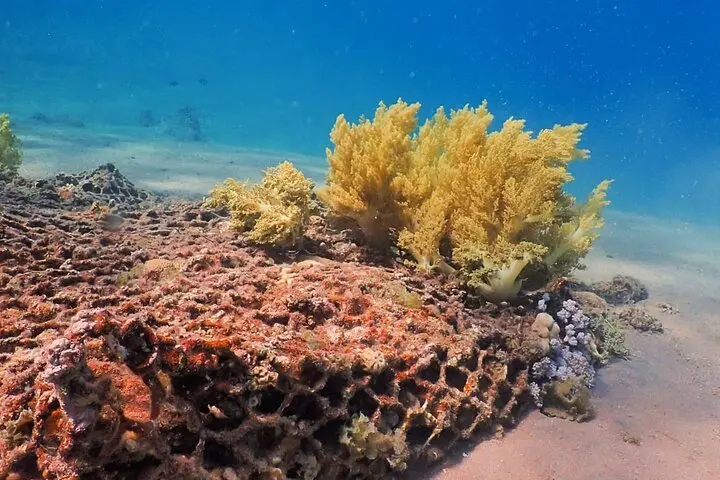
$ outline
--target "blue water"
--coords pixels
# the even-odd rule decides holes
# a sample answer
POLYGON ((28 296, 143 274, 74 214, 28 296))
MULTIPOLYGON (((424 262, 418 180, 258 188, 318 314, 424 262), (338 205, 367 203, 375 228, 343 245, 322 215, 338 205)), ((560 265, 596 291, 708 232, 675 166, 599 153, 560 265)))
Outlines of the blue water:
POLYGON ((519 0, 515 1, 304 1, 132 0, 4 0, 0 14, 0 109, 16 117, 21 131, 23 118, 37 112, 71 115, 94 129, 136 125, 143 109, 162 117, 186 106, 196 109, 203 123, 204 142, 294 152, 315 156, 322 162, 330 128, 339 112, 352 117, 372 113, 378 101, 394 102, 398 97, 423 103, 423 115, 431 115, 437 106, 456 107, 488 100, 498 126, 508 116, 524 117, 533 130, 573 121, 589 123, 582 145, 592 151, 592 159, 572 168, 577 178, 569 189, 582 197, 603 177, 616 179, 611 195, 615 209, 706 223, 720 223, 720 84, 719 8, 710 0, 556 1, 519 0))

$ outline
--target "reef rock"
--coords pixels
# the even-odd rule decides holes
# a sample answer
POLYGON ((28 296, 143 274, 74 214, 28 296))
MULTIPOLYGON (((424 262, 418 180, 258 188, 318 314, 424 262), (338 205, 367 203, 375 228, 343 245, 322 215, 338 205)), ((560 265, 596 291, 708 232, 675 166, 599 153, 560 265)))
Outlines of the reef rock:
POLYGON ((93 199, 90 208, 56 196, 53 182, 36 184, 16 178, 0 187, 0 398, 0 478, 304 478, 393 478, 412 463, 436 462, 459 440, 513 423, 525 405, 529 405, 528 368, 536 359, 523 352, 537 351, 530 306, 515 305, 493 310, 465 306, 457 289, 436 279, 419 278, 403 267, 386 268, 338 233, 328 233, 321 218, 315 218, 303 256, 255 248, 222 226, 228 219, 191 203, 176 203, 144 196, 107 168, 100 175, 61 178, 93 199), (101 177, 114 186, 108 190, 93 180, 101 177), (110 223, 107 208, 116 208, 110 223))

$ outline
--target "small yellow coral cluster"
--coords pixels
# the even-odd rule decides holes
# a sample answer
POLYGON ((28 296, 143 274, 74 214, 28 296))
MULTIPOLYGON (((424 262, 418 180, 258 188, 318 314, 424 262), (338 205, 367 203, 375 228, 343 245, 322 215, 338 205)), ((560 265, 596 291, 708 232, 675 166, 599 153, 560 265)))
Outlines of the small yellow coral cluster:
POLYGON ((314 184, 289 162, 284 162, 279 165, 266 170, 261 184, 251 186, 248 182, 241 182, 229 178, 221 185, 212 190, 206 204, 210 207, 223 207, 229 209, 232 226, 242 230, 247 230, 249 239, 258 243, 286 247, 296 245, 301 241, 310 213, 311 194, 314 184))
POLYGON ((451 272, 458 266, 469 285, 490 300, 498 301, 516 296, 530 271, 545 271, 547 277, 565 274, 573 268, 588 251, 602 224, 601 209, 607 205, 606 192, 610 182, 605 180, 595 189, 585 205, 578 205, 561 187, 573 178, 566 169, 571 161, 588 157, 588 152, 577 148, 584 125, 575 124, 543 130, 535 137, 525 130, 524 121, 510 118, 497 132, 487 132, 493 118, 484 102, 479 108, 466 107, 448 114, 441 108, 416 132, 419 104, 408 104, 400 100, 390 107, 380 104, 372 121, 364 118, 354 125, 339 115, 331 134, 334 150, 328 149, 329 171, 325 188, 318 194, 336 215, 355 219, 370 243, 389 246, 393 230, 399 232, 397 243, 414 257, 421 270, 451 272))
POLYGON ((20 148, 20 141, 12 131, 10 119, 7 114, 0 114, 0 172, 7 171, 16 173, 21 164, 22 154, 20 148))

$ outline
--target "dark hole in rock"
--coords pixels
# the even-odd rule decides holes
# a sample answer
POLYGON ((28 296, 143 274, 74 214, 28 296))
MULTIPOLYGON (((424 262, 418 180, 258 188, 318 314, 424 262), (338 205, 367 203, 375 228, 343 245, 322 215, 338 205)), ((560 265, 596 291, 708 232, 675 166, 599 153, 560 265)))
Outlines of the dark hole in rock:
POLYGON ((378 428, 382 433, 387 434, 392 430, 401 425, 405 417, 405 411, 399 406, 387 406, 380 409, 380 424, 378 428))
POLYGON ((213 391, 200 399, 196 400, 195 404, 203 415, 203 424, 208 428, 215 431, 224 430, 231 430, 240 426, 246 417, 246 413, 237 400, 218 392, 213 391))
POLYGON ((200 219, 207 222, 217 217, 218 216, 214 213, 210 211, 202 211, 200 214, 200 219))
POLYGON ((513 394, 512 390, 506 382, 501 382, 498 387, 498 393, 495 399, 494 404, 497 409, 501 410, 509 403, 512 398, 513 394))
POLYGON ((282 313, 275 313, 259 312, 257 315, 258 318, 266 324, 271 326, 277 324, 283 325, 287 325, 289 321, 290 317, 288 314, 282 313))
POLYGON ((398 398, 402 405, 407 408, 413 408, 421 406, 424 401, 424 398, 426 393, 425 389, 416 384, 415 381, 409 379, 401 382, 398 398))
POLYGON ((390 395, 393 391, 393 385, 394 375, 391 369, 386 368, 379 374, 375 376, 371 379, 370 386, 373 391, 378 395, 390 395))
POLYGON ((219 357, 218 364, 214 378, 215 381, 221 381, 236 385, 245 383, 249 372, 247 366, 240 360, 233 355, 228 355, 226 356, 219 352, 219 357))
POLYGON ((448 386, 455 388, 461 391, 463 391, 467 381, 467 375, 459 369, 457 367, 447 366, 445 370, 445 379, 448 386))
POLYGON ((485 369, 499 362, 498 358, 493 355, 487 355, 483 357, 482 361, 482 365, 485 369))
POLYGON ((126 362, 131 369, 146 364, 153 352, 155 347, 154 342, 155 342, 154 335, 141 323, 136 321, 124 327, 118 342, 126 349, 127 353, 126 362))
POLYGON ((357 413, 361 413, 370 418, 378 408, 378 403, 366 390, 362 389, 356 392, 350 399, 348 403, 348 411, 351 416, 357 413))
POLYGON ((199 441, 199 435, 191 432, 183 425, 179 425, 168 431, 162 433, 162 437, 167 440, 171 454, 175 454, 188 455, 193 453, 199 441))
POLYGON ((126 461, 117 461, 106 463, 104 467, 105 474, 110 478, 141 478, 147 475, 149 471, 159 466, 162 462, 157 458, 151 455, 146 455, 139 460, 130 462, 126 461))
POLYGON ((368 302, 364 299, 360 297, 353 297, 349 298, 346 306, 347 310, 347 314, 353 316, 362 315, 366 310, 368 306, 368 302))
POLYGON ((460 430, 465 430, 471 427, 474 423, 478 415, 477 409, 473 405, 465 404, 460 407, 460 408, 457 414, 456 427, 460 430))
POLYGON ((193 320, 197 318, 203 313, 204 309, 200 305, 196 304, 195 305, 189 304, 185 309, 190 319, 193 320))
POLYGON ((323 369, 312 360, 306 359, 303 363, 300 372, 300 381, 304 384, 310 387, 314 387, 323 379, 324 375, 323 369))
POLYGON ((238 257, 234 257, 225 255, 220 258, 220 265, 224 268, 235 268, 239 267, 244 266, 246 262, 238 257))
POLYGON ((279 445, 283 437, 282 433, 278 427, 272 426, 265 426, 260 428, 255 432, 248 434, 248 439, 250 447, 253 449, 254 456, 257 458, 269 458, 269 454, 279 445))
POLYGON ((478 340, 477 345, 481 350, 486 350, 492 345, 493 341, 494 340, 490 337, 486 338, 485 338, 478 340))
POLYGON ((436 353, 437 358, 441 363, 446 361, 447 359, 447 350, 445 349, 439 349, 436 353))
POLYGON ((339 445, 340 433, 345 423, 343 419, 337 418, 328 422, 313 433, 313 437, 322 443, 324 449, 330 446, 335 446, 339 445))
POLYGON ((492 384, 492 380, 486 375, 484 375, 478 379, 477 384, 477 388, 480 393, 486 393, 489 389, 492 384))
POLYGON ((325 386, 320 390, 319 394, 328 399, 332 407, 337 407, 342 404, 344 392, 349 383, 349 382, 345 376, 335 374, 330 376, 326 382, 325 386))
POLYGON ((407 432, 406 439, 409 445, 414 446, 424 445, 427 441, 432 433, 433 429, 428 426, 420 424, 414 424, 407 432))
POLYGON ((441 450, 447 450, 453 443, 457 437, 455 433, 451 429, 447 428, 438 435, 431 440, 430 445, 437 448, 441 450))
POLYGON ((295 463, 292 467, 288 469, 285 478, 289 480, 292 479, 298 479, 302 478, 301 473, 303 471, 303 467, 300 463, 295 463))
POLYGON ((352 377, 357 380, 361 379, 367 375, 368 373, 367 371, 362 364, 359 363, 352 366, 352 377))
MULTIPOLYGON (((29 451, 24 454, 15 460, 9 470, 11 472, 20 474, 19 478, 42 478, 43 476, 38 467, 38 460, 35 452, 29 451)), ((10 479, 10 476, 6 477, 10 479)))
POLYGON ((421 370, 419 374, 421 378, 435 384, 439 380, 441 371, 439 362, 435 359, 433 359, 430 364, 421 370))
POLYGON ((88 457, 91 458, 96 458, 102 453, 104 446, 104 445, 103 445, 99 443, 93 445, 88 448, 88 457))
POLYGON ((268 414, 275 413, 280 407, 284 399, 284 394, 273 387, 267 387, 260 392, 258 406, 257 404, 256 409, 259 413, 268 414))
POLYGON ((464 367, 471 371, 475 371, 478 366, 478 354, 477 350, 473 349, 471 355, 462 359, 458 362, 459 365, 464 367))
MULTIPOLYGON (((237 461, 231 447, 222 444, 211 438, 206 438, 203 453, 203 466, 207 469, 211 469, 219 467, 232 467, 236 465, 237 461)), ((137 477, 128 477, 132 479, 137 477)))
POLYGON ((289 417, 295 417, 297 421, 304 420, 313 421, 318 419, 322 416, 323 412, 322 408, 317 399, 313 395, 305 394, 299 394, 292 398, 289 405, 283 410, 283 415, 289 417))
POLYGON ((528 367, 524 362, 518 359, 513 359, 510 363, 508 367, 508 371, 507 375, 509 383, 515 383, 520 373, 526 371, 528 367))
POLYGON ((175 390, 185 396, 189 396, 205 387, 208 382, 204 375, 190 373, 190 374, 183 375, 172 378, 172 383, 175 390))

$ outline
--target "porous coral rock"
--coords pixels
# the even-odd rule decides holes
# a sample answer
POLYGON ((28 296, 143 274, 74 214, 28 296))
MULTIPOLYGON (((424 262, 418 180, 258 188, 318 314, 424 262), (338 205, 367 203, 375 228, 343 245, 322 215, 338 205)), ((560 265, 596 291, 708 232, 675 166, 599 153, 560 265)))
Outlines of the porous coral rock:
POLYGON ((514 423, 527 404, 528 366, 538 359, 521 347, 535 342, 526 310, 513 307, 466 306, 452 283, 419 277, 400 265, 399 272, 377 266, 370 255, 320 226, 307 232, 309 255, 324 255, 324 261, 296 263, 287 252, 245 245, 234 232, 220 229, 226 217, 191 203, 159 203, 153 213, 128 210, 117 230, 108 230, 100 220, 57 199, 17 193, 13 183, 0 188, 0 200, 7 206, 0 214, 0 315, 0 476, 116 479, 119 471, 131 478, 251 478, 266 475, 314 478, 395 478, 403 465, 440 459, 443 451, 485 429, 514 423), (363 414, 380 434, 404 440, 408 455, 357 459, 340 440, 342 431, 363 414), (170 282, 144 276, 134 284, 117 285, 117 275, 149 260, 161 258, 184 265, 170 282), (410 305, 374 293, 392 282, 399 282, 421 295, 424 303, 410 305), (373 361, 368 372, 363 366, 362 351, 381 354, 384 362, 373 361), (292 284, 281 281, 286 265, 292 265, 292 284))

